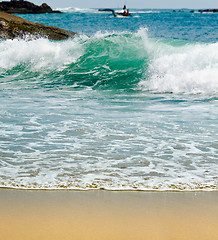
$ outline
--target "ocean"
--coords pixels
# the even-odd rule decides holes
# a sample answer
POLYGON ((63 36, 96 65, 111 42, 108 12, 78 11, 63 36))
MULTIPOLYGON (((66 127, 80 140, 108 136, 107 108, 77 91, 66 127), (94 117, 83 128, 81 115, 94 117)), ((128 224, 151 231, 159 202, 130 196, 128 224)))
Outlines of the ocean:
POLYGON ((93 189, 147 191, 217 191, 218 173, 218 14, 191 12, 187 9, 175 12, 169 9, 129 9, 134 17, 126 18, 114 18, 109 12, 100 12, 96 9, 66 8, 62 14, 17 15, 28 20, 80 33, 79 37, 64 41, 53 41, 43 38, 29 40, 0 40, 0 188, 33 189, 48 189, 89 190, 93 189))

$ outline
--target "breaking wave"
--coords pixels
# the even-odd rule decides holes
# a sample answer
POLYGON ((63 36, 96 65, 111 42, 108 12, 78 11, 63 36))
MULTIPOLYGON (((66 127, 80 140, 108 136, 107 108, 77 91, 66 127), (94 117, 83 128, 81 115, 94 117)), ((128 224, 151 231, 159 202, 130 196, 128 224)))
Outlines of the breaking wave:
POLYGON ((17 82, 25 77, 34 75, 33 82, 39 82, 46 77, 47 81, 46 84, 69 85, 79 87, 84 87, 88 86, 94 88, 136 89, 142 91, 165 92, 195 94, 200 93, 212 94, 218 92, 218 43, 202 44, 204 43, 190 43, 179 40, 160 40, 148 38, 146 29, 141 29, 134 33, 124 32, 102 33, 100 32, 89 38, 85 36, 66 41, 55 42, 44 39, 38 39, 30 41, 18 40, 9 40, 0 42, 0 72, 2 76, 17 75, 17 82))

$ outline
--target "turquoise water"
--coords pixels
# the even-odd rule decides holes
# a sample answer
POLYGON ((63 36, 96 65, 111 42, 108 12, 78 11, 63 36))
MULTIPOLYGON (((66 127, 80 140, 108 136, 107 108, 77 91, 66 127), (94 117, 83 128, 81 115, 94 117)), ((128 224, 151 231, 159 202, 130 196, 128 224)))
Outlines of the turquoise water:
POLYGON ((217 191, 218 133, 218 38, 217 26, 218 14, 204 14, 185 12, 174 12, 170 10, 132 10, 133 18, 115 18, 106 13, 91 9, 79 9, 67 8, 63 14, 18 15, 29 20, 66 29, 80 33, 79 37, 70 40, 56 42, 45 39, 34 39, 30 41, 18 40, 0 41, 0 187, 28 189, 78 189, 82 190, 95 189, 120 190, 177 190, 188 191, 192 190, 217 191))

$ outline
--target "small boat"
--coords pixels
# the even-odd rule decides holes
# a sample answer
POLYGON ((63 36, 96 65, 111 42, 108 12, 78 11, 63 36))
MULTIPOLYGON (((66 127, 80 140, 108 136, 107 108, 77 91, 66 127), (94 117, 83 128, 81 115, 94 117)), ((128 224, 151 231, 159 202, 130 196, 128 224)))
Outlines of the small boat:
POLYGON ((99 9, 99 11, 107 11, 112 12, 112 13, 114 17, 119 17, 119 16, 123 17, 121 16, 126 17, 131 17, 133 16, 129 13, 129 9, 126 8, 126 5, 124 5, 123 10, 123 12, 115 12, 115 10, 107 8, 105 9, 99 9))

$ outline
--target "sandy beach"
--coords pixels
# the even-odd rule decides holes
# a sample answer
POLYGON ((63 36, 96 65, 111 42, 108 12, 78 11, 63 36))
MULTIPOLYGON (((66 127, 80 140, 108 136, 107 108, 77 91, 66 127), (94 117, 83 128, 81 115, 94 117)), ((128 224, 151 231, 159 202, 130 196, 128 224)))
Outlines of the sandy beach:
POLYGON ((134 239, 165 240, 175 239, 204 240, 214 240, 218 239, 218 192, 120 192, 98 191, 76 192, 78 191, 38 191, 4 190, 0 190, 0 240, 25 240, 46 239, 44 240, 71 239, 83 240, 90 239, 113 240, 117 239, 122 240, 134 239))

